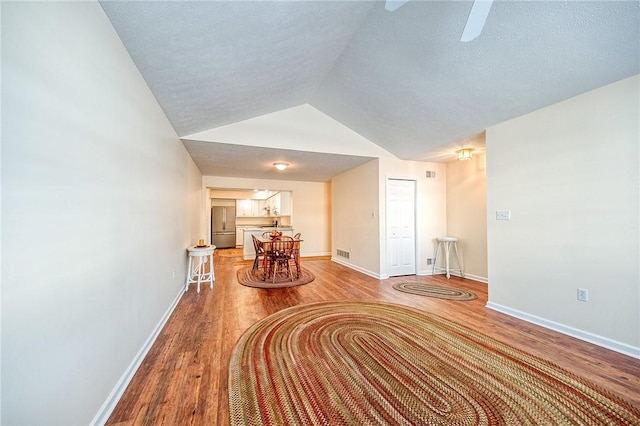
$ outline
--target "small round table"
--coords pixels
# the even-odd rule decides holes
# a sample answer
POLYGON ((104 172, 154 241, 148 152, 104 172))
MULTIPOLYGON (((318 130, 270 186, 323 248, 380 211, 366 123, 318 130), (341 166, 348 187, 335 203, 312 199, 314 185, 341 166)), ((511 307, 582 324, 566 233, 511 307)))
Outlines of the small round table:
POLYGON ((437 271, 445 271, 446 276, 449 280, 451 271, 458 272, 464 279, 464 274, 460 260, 457 243, 458 239, 454 237, 439 237, 437 240, 436 252, 433 264, 432 275, 435 275, 437 271), (450 254, 452 245, 453 246, 458 264, 458 268, 450 268, 450 254), (438 255, 440 252, 440 246, 443 246, 445 267, 437 267, 438 255))
POLYGON ((197 283, 197 292, 200 293, 200 282, 210 282, 210 288, 213 289, 213 282, 215 279, 213 261, 213 254, 216 246, 212 245, 207 245, 205 246, 191 246, 187 248, 189 258, 187 274, 187 279, 185 285, 185 292, 188 291, 189 284, 197 283), (206 269, 207 262, 209 265, 208 272, 206 269))

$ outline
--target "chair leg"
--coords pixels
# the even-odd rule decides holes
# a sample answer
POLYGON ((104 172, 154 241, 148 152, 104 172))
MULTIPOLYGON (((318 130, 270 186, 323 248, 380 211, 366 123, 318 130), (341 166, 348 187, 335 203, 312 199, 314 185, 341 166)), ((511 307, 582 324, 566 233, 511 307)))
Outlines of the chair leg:
POLYGON ((293 282, 293 276, 290 265, 289 260, 291 259, 287 258, 286 264, 286 268, 288 271, 288 272, 291 282, 293 282))
POLYGON ((456 242, 453 242, 454 245, 456 256, 458 263, 460 273, 462 278, 466 277, 464 275, 462 263, 461 263, 459 254, 458 247, 456 242))
POLYGON ((300 276, 300 271, 299 260, 296 258, 294 258, 289 260, 289 265, 291 268, 290 262, 293 261, 296 270, 296 274, 295 278, 298 279, 300 276))
POLYGON ((288 258, 278 258, 272 262, 274 266, 273 267, 272 283, 275 283, 276 276, 279 272, 286 271, 291 281, 293 282, 293 275, 290 267, 288 258))

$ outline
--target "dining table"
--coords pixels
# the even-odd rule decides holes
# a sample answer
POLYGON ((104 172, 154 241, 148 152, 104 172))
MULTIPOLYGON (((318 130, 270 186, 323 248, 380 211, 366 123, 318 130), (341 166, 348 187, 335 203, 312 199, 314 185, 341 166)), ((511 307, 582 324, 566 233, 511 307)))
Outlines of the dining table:
MULTIPOLYGON (((279 240, 279 237, 272 238, 263 236, 256 238, 263 254, 263 280, 269 277, 270 270, 269 265, 273 260, 271 246, 273 242, 279 240)), ((296 278, 300 277, 300 243, 304 240, 293 238, 293 254, 292 258, 296 266, 296 278)), ((260 256, 257 252, 255 256, 260 256)))

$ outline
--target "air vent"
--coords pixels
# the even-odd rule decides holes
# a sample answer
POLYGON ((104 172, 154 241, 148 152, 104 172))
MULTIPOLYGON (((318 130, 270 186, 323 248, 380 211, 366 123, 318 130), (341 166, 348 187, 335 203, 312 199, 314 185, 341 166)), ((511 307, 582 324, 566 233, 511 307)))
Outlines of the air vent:
POLYGON ((426 178, 428 178, 432 179, 436 177, 436 172, 434 171, 426 171, 426 178))
POLYGON ((426 260, 427 265, 433 265, 433 260, 435 259, 431 258, 427 258, 426 260))
POLYGON ((339 256, 348 259, 350 258, 350 252, 349 252, 345 250, 337 249, 337 256, 339 256))

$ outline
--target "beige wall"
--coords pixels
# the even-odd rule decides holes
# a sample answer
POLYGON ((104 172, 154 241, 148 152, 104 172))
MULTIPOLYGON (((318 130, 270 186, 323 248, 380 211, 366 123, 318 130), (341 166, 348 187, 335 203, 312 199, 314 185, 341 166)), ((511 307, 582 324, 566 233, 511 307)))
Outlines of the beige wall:
POLYGON ((332 232, 333 246, 332 259, 369 275, 376 277, 380 276, 380 247, 379 210, 380 206, 379 189, 379 160, 374 160, 332 178, 332 211, 333 225, 332 232), (349 260, 335 254, 338 249, 350 252, 349 260))
POLYGON ((390 153, 322 112, 307 104, 298 106, 212 129, 186 136, 184 139, 276 148, 294 150, 299 150, 302 145, 307 151, 371 157, 394 157, 390 153))
POLYGON ((198 237, 201 176, 129 56, 98 2, 2 2, 2 377, 2 425, 102 424, 137 361, 141 361, 146 345, 181 294, 186 273, 186 247, 198 237))
POLYGON ((603 345, 640 357, 640 304, 639 157, 640 77, 636 75, 487 129, 487 175, 489 306, 603 345), (495 221, 495 210, 511 210, 511 221, 495 221), (577 288, 589 289, 589 302, 577 301, 577 288))
POLYGON ((276 180, 270 180, 209 176, 203 176, 202 181, 203 192, 201 234, 204 238, 210 234, 210 214, 207 197, 209 193, 208 188, 227 189, 268 189, 276 191, 282 190, 291 191, 293 208, 291 222, 297 232, 301 232, 304 242, 301 246, 301 256, 325 256, 331 254, 331 183, 276 180))
POLYGON ((465 277, 487 283, 487 222, 486 199, 486 157, 484 153, 476 153, 471 160, 460 161, 456 160, 447 164, 447 234, 459 238, 458 244, 461 254, 465 277))

